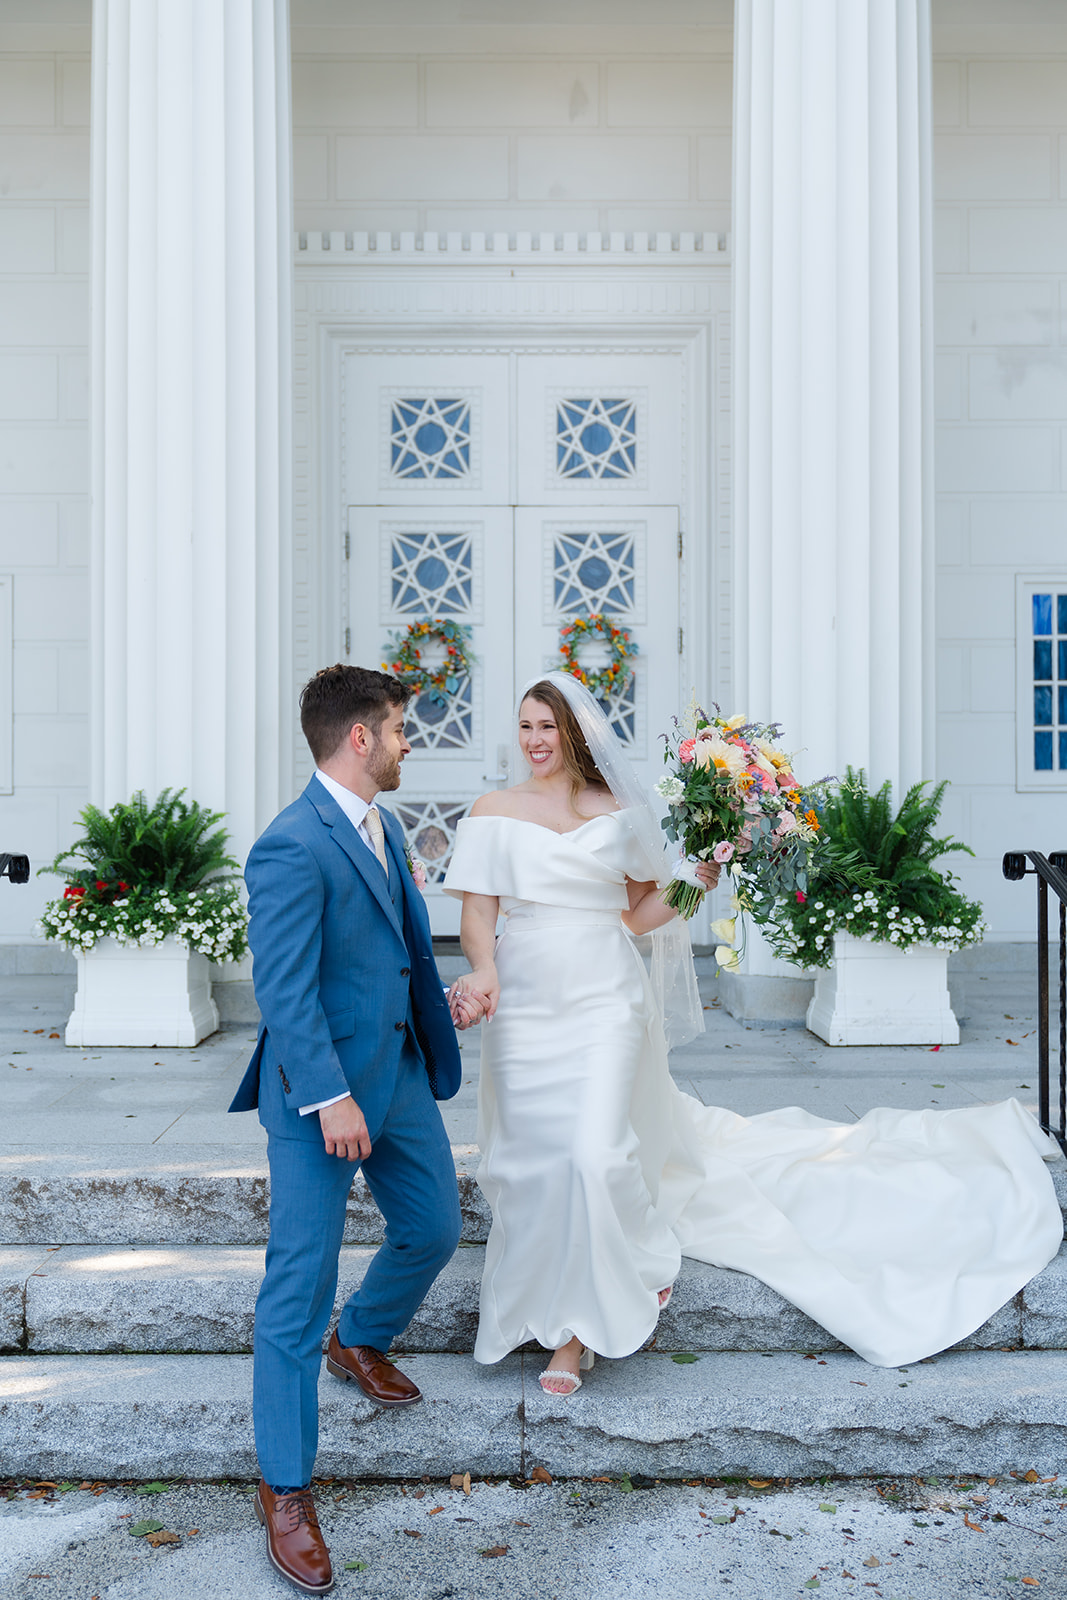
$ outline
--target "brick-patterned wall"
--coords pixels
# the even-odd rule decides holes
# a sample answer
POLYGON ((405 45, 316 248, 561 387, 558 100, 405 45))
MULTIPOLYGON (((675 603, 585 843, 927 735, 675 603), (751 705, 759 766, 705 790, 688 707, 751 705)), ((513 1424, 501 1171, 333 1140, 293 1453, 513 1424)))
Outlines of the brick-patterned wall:
MULTIPOLYGON (((636 28, 542 27, 530 39, 528 29, 307 27, 293 17, 293 92, 296 218, 298 229, 481 231, 728 231, 730 218, 732 43, 729 26, 636 28)), ((729 7, 709 0, 708 20, 729 16, 729 7)))
POLYGON ((1057 571, 1067 578, 1067 13, 1059 25, 958 23, 935 28, 936 338, 937 342, 938 774, 953 781, 945 816, 949 827, 973 847, 979 859, 958 867, 969 888, 983 899, 993 931, 999 937, 1033 937, 1033 894, 1002 879, 999 859, 1006 848, 1067 849, 1067 773, 1059 794, 1016 793, 1015 769, 1016 701, 1015 574, 1057 571))
MULTIPOLYGON (((88 358, 89 30, 87 4, 83 23, 9 21, 0 12, 0 571, 14 578, 14 795, 0 795, 0 849, 27 851, 37 867, 70 841, 75 814, 85 802, 87 782, 88 486, 88 358)), ((21 888, 0 881, 0 938, 25 938, 48 892, 42 879, 21 888)), ((9 10, 32 20, 33 8, 20 5, 9 10)))

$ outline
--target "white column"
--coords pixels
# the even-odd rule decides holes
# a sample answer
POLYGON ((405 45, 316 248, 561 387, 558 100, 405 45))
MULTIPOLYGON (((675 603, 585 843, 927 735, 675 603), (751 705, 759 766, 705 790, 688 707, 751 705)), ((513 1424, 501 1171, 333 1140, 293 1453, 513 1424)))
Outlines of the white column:
POLYGON ((932 778, 932 578, 929 0, 737 0, 735 15, 735 152, 734 217, 737 708, 783 722, 788 747, 805 750, 796 767, 808 779, 862 765, 874 784, 891 778, 896 796, 918 778, 932 778))
POLYGON ((284 799, 290 766, 290 603, 291 189, 288 0, 93 0, 92 644, 91 787, 94 800, 108 805, 142 787, 151 798, 164 786, 185 786, 192 798, 226 812, 236 853, 242 853, 284 799))

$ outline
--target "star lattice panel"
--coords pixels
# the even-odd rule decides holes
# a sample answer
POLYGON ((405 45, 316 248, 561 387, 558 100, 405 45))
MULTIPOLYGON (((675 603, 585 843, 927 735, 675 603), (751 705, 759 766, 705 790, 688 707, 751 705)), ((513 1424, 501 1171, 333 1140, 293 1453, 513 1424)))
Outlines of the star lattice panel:
POLYGON ((576 482, 624 480, 633 483, 638 474, 637 404, 635 398, 566 397, 556 399, 555 436, 555 455, 556 475, 559 480, 576 482))
POLYGON ((629 623, 644 619, 644 524, 575 527, 570 525, 551 525, 548 564, 549 592, 547 598, 550 615, 557 618, 596 612, 605 612, 629 623))
POLYGON ((476 533, 470 526, 426 528, 386 524, 383 529, 383 574, 386 590, 383 599, 387 615, 392 619, 432 616, 460 618, 466 621, 480 620, 480 574, 476 562, 476 533))
POLYGON ((404 829, 407 843, 414 856, 422 860, 427 870, 427 887, 437 887, 443 880, 451 858, 458 823, 465 815, 470 802, 468 798, 456 800, 444 799, 422 800, 408 796, 405 800, 391 800, 391 808, 404 829))
POLYGON ((448 395, 436 396, 390 391, 383 394, 384 441, 386 448, 386 487, 403 483, 415 486, 457 484, 469 487, 477 487, 476 400, 471 393, 457 390, 448 395))
POLYGON ((427 693, 418 695, 410 701, 405 711, 405 734, 412 748, 427 754, 452 755, 470 755, 475 745, 475 715, 473 687, 470 675, 459 678, 456 690, 444 696, 444 705, 427 693))

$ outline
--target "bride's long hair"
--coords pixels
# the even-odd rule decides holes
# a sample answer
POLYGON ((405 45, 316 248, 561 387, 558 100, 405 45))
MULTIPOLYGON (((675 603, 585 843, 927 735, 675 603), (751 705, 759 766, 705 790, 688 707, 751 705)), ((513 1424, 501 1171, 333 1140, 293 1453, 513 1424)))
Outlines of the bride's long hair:
POLYGON ((556 685, 541 679, 526 690, 519 711, 521 721, 523 705, 530 699, 546 705, 552 713, 560 736, 560 752, 564 767, 570 779, 572 802, 577 810, 576 802, 585 788, 590 787, 607 790, 609 786, 594 761, 572 707, 556 685))

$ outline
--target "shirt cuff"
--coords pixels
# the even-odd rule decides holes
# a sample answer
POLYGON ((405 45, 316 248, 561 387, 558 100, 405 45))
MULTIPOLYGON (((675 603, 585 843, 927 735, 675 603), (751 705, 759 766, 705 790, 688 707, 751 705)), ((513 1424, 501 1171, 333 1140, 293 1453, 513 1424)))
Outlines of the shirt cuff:
POLYGON ((299 1107, 299 1113, 302 1117, 318 1111, 349 1097, 349 1092, 347 1091, 329 1099, 313 1104, 299 1107))

